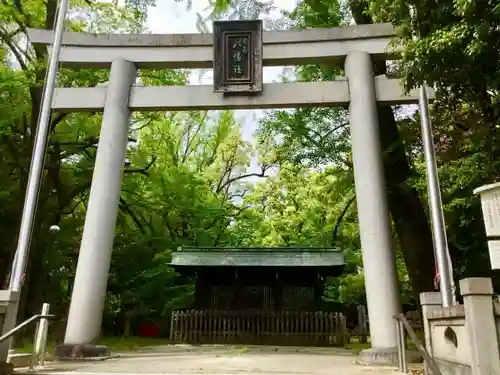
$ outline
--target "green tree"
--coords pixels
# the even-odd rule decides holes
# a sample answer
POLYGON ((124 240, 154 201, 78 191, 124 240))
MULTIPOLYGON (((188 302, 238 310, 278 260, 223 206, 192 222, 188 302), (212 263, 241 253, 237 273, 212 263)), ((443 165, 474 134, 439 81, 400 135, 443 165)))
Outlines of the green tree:
POLYGON ((253 150, 250 144, 241 138, 241 128, 231 111, 214 112, 196 111, 193 112, 150 114, 148 124, 138 132, 138 144, 129 151, 129 160, 134 165, 145 166, 134 173, 125 175, 120 204, 120 213, 118 222, 108 290, 107 317, 113 321, 123 320, 125 334, 131 332, 135 321, 147 319, 164 321, 173 309, 189 306, 194 286, 179 277, 168 265, 173 250, 180 246, 231 246, 236 244, 240 237, 230 226, 239 221, 247 208, 241 201, 250 188, 248 177, 263 177, 268 167, 264 165, 259 172, 248 171, 253 150))
MULTIPOLYGON (((424 206, 417 190, 413 186, 410 180, 416 172, 407 155, 407 149, 394 113, 398 109, 385 105, 378 106, 381 141, 384 152, 384 162, 389 208, 408 271, 415 295, 423 291, 433 290, 434 271, 432 245, 432 238, 424 206)), ((333 163, 351 169, 349 144, 348 121, 345 111, 338 109, 316 109, 312 110, 296 110, 291 114, 287 112, 275 113, 263 123, 262 130, 279 135, 280 148, 296 160, 307 161, 312 166, 318 167, 323 163, 333 163)), ((296 21, 296 27, 337 27, 342 25, 345 12, 337 1, 308 0, 301 3, 290 16, 296 21)), ((330 80, 342 74, 342 67, 324 64, 297 68, 296 74, 298 80, 330 80)), ((367 17, 364 10, 358 2, 350 2, 350 11, 357 23, 372 23, 371 18, 367 17)), ((374 75, 386 74, 386 64, 374 63, 374 75)))
MULTIPOLYGON (((34 138, 36 133, 45 72, 46 49, 39 46, 26 46, 26 28, 53 29, 57 5, 57 0, 12 3, 5 0, 0 8, 0 47, 2 62, 0 69, 0 150, 3 162, 0 171, 0 219, 2 223, 0 230, 0 272, 7 282, 17 240, 34 138)), ((51 267, 47 263, 55 257, 50 252, 55 240, 48 230, 51 224, 61 224, 63 217, 75 215, 79 202, 86 200, 98 136, 100 117, 77 114, 53 114, 51 121, 51 132, 36 221, 23 291, 21 315, 25 308, 31 312, 38 310, 42 301, 51 292, 37 286, 49 283, 51 267)), ((115 3, 101 3, 90 6, 84 1, 71 2, 71 12, 77 11, 88 16, 78 18, 74 17, 67 21, 67 29, 78 31, 103 32, 136 30, 140 23, 130 9, 115 3)), ((62 70, 59 76, 59 85, 94 85, 107 79, 107 71, 91 70, 68 71, 62 70)), ((73 237, 74 233, 69 233, 63 228, 65 238, 58 238, 62 242, 73 237)))
MULTIPOLYGON (((368 2, 366 12, 378 20, 391 22, 396 25, 404 51, 401 63, 401 69, 407 90, 425 82, 437 88, 437 98, 432 109, 435 142, 443 191, 450 250, 457 278, 475 275, 493 276, 490 272, 479 201, 473 194, 473 189, 486 183, 494 182, 500 172, 498 138, 500 108, 498 100, 499 78, 499 36, 500 8, 495 2, 467 1, 441 1, 437 10, 430 1, 416 2, 381 1, 376 0, 368 2)), ((420 142, 414 142, 415 149, 420 149, 420 142)), ((422 171, 422 163, 419 159, 416 164, 422 171)), ((415 185, 421 187, 423 183, 415 181, 415 185)))

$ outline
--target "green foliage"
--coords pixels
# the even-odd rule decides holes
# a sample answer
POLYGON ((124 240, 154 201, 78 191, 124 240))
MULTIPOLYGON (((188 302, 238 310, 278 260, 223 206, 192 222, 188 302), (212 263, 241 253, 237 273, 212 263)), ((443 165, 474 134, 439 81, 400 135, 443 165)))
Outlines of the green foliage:
MULTIPOLYGON (((236 230, 241 231, 245 228, 253 232, 246 235, 246 240, 241 244, 247 246, 253 245, 272 246, 291 246, 328 247, 334 245, 332 237, 333 230, 338 214, 345 206, 345 195, 350 193, 350 184, 341 180, 345 177, 342 170, 334 168, 319 172, 288 163, 281 165, 277 174, 264 182, 257 184, 252 193, 243 201, 251 207, 247 211, 247 220, 253 215, 252 225, 248 226, 247 222, 237 222, 236 230)), ((335 239, 335 243, 342 242, 341 236, 346 232, 350 234, 357 229, 345 224, 342 230, 335 239)), ((345 242, 349 242, 351 238, 347 234, 345 242)))
MULTIPOLYGON (((448 236, 457 277, 476 275, 491 276, 488 271, 489 266, 479 201, 472 193, 474 188, 497 180, 500 171, 498 139, 500 108, 498 101, 499 79, 499 28, 500 16, 498 3, 469 0, 440 2, 438 9, 433 1, 409 1, 378 0, 370 2, 369 13, 381 20, 393 22, 397 26, 404 49, 401 65, 407 89, 412 88, 424 82, 437 87, 438 94, 432 110, 435 139, 448 228, 448 236)), ((414 162, 418 171, 423 174, 423 161, 418 157, 414 162)), ((410 144, 416 150, 420 149, 418 138, 413 138, 410 144)), ((419 178, 413 181, 423 192, 424 182, 419 178)), ((413 127, 412 122, 404 126, 413 127)))

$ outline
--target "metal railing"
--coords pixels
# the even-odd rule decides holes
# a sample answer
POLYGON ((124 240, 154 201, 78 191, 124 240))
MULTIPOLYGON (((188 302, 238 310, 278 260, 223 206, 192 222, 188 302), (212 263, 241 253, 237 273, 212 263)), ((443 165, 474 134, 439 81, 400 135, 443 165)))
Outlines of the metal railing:
POLYGON ((36 314, 9 331, 0 336, 0 344, 1 344, 23 329, 36 322, 40 322, 39 323, 35 331, 35 336, 33 350, 29 368, 32 369, 37 365, 43 366, 44 362, 44 358, 48 329, 48 319, 52 319, 56 316, 49 314, 50 305, 44 302, 41 314, 36 314))
POLYGON ((410 324, 402 313, 395 316, 394 317, 396 321, 398 340, 398 354, 399 370, 404 373, 408 373, 408 365, 406 355, 406 337, 405 330, 415 346, 425 360, 425 365, 433 375, 442 375, 442 374, 437 364, 416 335, 410 324))

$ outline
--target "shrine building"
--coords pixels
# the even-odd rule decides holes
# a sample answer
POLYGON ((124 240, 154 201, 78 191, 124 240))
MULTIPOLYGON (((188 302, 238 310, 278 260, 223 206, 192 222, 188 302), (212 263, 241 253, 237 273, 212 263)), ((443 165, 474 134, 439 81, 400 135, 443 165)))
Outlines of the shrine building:
POLYGON ((170 339, 175 342, 292 345, 339 345, 343 343, 345 332, 345 319, 342 314, 321 310, 322 300, 326 278, 338 276, 342 273, 345 262, 343 252, 337 249, 311 248, 204 248, 182 247, 173 253, 171 264, 181 275, 192 278, 196 285, 193 305, 186 310, 172 312, 170 339))

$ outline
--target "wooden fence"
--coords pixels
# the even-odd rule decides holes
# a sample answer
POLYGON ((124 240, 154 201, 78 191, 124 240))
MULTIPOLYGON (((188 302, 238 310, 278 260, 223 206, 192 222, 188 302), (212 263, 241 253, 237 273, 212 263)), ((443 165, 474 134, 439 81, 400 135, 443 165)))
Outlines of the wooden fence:
MULTIPOLYGON (((369 337, 369 324, 366 306, 362 305, 357 305, 357 320, 352 330, 348 328, 349 336, 352 340, 357 341, 361 343, 366 343, 369 337)), ((421 316, 419 310, 409 310, 404 315, 406 319, 411 326, 414 331, 419 335, 423 335, 424 334, 423 330, 424 326, 423 325, 421 316)))
POLYGON ((317 311, 319 312, 269 311, 231 311, 209 310, 191 310, 187 311, 173 311, 171 320, 170 339, 175 342, 198 343, 251 344, 284 345, 310 345, 323 346, 344 345, 349 339, 347 332, 345 316, 340 313, 317 311))

